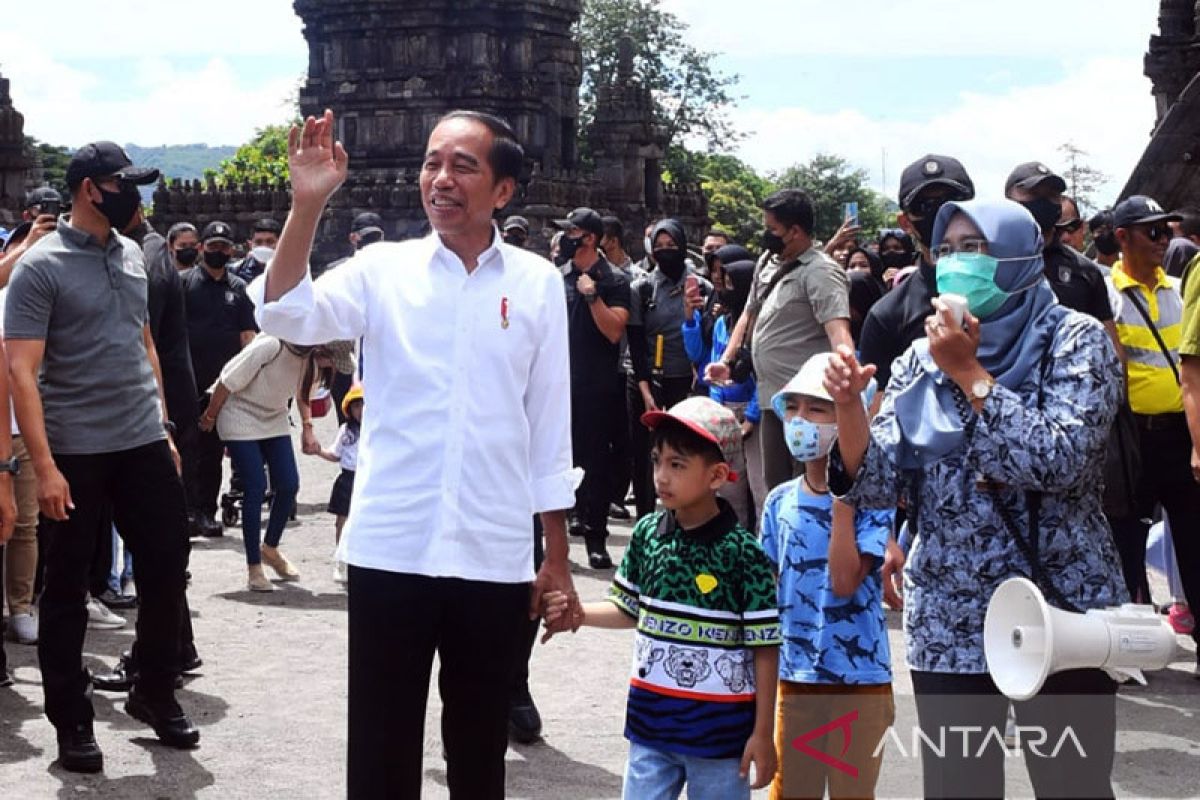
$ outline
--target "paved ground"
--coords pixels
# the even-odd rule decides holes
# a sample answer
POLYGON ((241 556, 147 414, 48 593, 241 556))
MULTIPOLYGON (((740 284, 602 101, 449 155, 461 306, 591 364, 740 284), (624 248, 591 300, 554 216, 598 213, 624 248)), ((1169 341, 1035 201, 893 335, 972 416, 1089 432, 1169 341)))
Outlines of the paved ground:
MULTIPOLYGON (((303 457, 299 523, 286 533, 282 546, 304 574, 301 581, 269 596, 246 592, 240 537, 197 542, 193 550, 191 600, 198 644, 205 663, 202 676, 190 681, 180 699, 202 729, 202 747, 190 753, 161 748, 149 730, 122 713, 123 698, 96 693, 97 735, 107 759, 104 776, 77 776, 50 766, 55 753, 54 732, 41 714, 41 687, 33 648, 7 644, 18 685, 0 692, 0 798, 26 800, 46 798, 338 798, 344 795, 345 595, 331 579, 332 519, 323 509, 337 466, 303 457)), ((588 630, 536 648, 532 671, 533 690, 545 720, 545 741, 509 751, 508 794, 515 798, 619 798, 626 746, 622 733, 624 687, 632 654, 629 633, 588 630)), ((1119 702, 1120 730, 1114 775, 1120 797, 1188 797, 1200 794, 1200 681, 1192 681, 1188 662, 1152 676, 1149 687, 1123 690, 1119 702)), ((889 746, 879 787, 880 797, 914 797, 920 794, 919 762, 889 746)), ((437 724, 439 706, 435 686, 431 692, 426 749, 426 798, 447 797, 437 724)), ((126 631, 88 632, 86 658, 93 668, 109 666, 132 639, 132 624, 126 631)), ((914 718, 908 674, 901 666, 896 677, 898 728, 906 744, 914 718)), ((585 600, 602 597, 608 576, 576 567, 576 582, 585 600)), ((1031 796, 1020 756, 1010 759, 1008 796, 1031 796)), ((613 556, 617 558, 627 542, 628 528, 615 528, 613 556)), ((892 649, 902 653, 897 617, 892 617, 892 649)), ((322 420, 322 439, 331 438, 332 423, 322 420)))

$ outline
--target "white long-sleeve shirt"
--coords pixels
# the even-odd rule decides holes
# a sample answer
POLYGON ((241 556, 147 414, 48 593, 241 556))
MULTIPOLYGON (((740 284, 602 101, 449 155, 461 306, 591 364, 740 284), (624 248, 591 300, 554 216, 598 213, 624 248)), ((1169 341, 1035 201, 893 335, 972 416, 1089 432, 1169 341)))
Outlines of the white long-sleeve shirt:
POLYGON ((262 330, 287 341, 304 345, 363 338, 365 404, 352 509, 343 540, 349 564, 388 571, 508 583, 532 580, 532 513, 572 507, 575 487, 571 454, 567 315, 560 275, 540 256, 499 242, 483 252, 473 273, 433 234, 419 241, 373 244, 314 283, 309 276, 276 302, 264 303, 265 277, 257 278, 248 289, 262 330))

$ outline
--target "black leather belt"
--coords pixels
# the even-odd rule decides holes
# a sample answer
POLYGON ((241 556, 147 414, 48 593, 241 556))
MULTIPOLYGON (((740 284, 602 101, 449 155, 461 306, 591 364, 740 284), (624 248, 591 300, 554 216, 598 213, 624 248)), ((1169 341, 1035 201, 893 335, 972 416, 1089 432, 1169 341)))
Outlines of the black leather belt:
POLYGON ((1182 429, 1187 429, 1187 422, 1185 412, 1171 412, 1161 414, 1147 415, 1135 413, 1133 415, 1136 424, 1139 429, 1147 431, 1182 429))

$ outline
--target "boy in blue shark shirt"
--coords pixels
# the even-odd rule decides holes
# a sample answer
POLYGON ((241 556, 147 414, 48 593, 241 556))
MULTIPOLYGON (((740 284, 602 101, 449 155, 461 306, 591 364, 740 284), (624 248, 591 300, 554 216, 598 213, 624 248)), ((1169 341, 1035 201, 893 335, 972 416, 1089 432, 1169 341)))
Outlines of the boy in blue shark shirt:
POLYGON ((765 501, 761 537, 764 551, 776 565, 782 634, 776 732, 779 767, 770 793, 771 800, 805 797, 850 797, 873 797, 882 757, 874 752, 894 718, 888 633, 882 602, 881 566, 893 520, 892 512, 856 510, 831 498, 827 481, 827 456, 837 435, 834 401, 822 385, 829 354, 814 355, 771 401, 776 414, 783 420, 788 448, 805 467, 804 475, 775 488, 765 501))

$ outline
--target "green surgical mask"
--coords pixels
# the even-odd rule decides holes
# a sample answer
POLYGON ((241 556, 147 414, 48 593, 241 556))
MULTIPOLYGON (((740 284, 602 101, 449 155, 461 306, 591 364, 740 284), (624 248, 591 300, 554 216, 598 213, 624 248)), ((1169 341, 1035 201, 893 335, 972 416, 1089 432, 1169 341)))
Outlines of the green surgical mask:
POLYGON ((939 294, 957 294, 966 298, 970 313, 978 319, 985 319, 994 313, 1012 296, 1026 289, 1009 292, 1002 289, 996 284, 995 277, 1000 261, 1028 261, 1025 257, 1019 258, 999 259, 984 253, 958 252, 939 257, 936 263, 936 280, 939 294))

